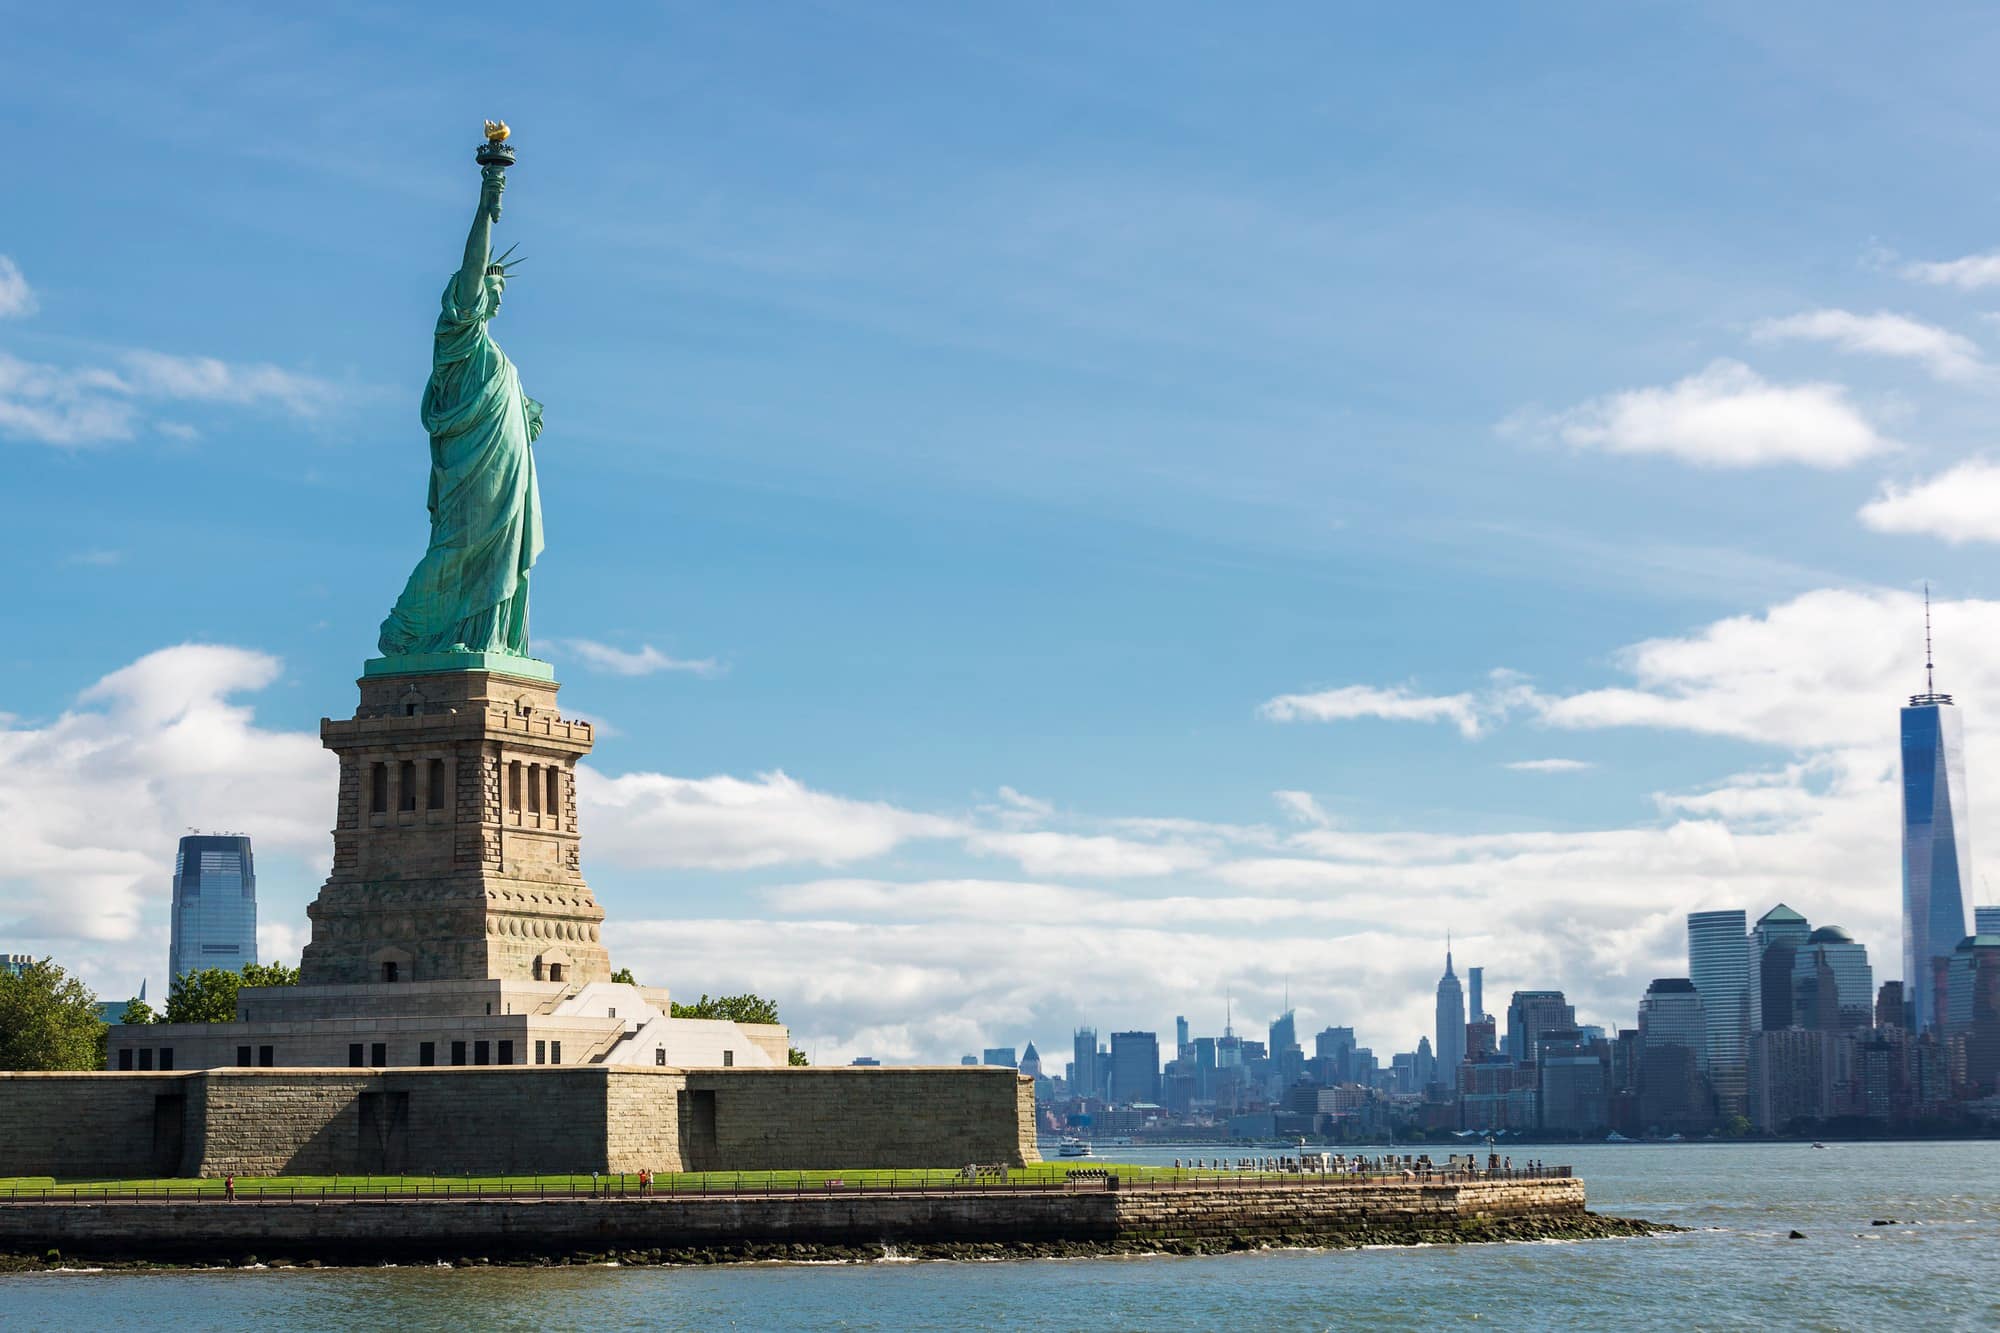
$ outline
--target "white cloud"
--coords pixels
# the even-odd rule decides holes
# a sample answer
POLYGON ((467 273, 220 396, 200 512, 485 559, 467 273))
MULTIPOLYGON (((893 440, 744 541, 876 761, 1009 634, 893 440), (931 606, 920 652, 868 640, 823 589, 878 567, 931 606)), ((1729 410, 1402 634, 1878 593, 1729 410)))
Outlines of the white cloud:
POLYGON ((324 381, 265 363, 232 364, 213 357, 181 356, 135 348, 122 354, 121 361, 133 394, 185 401, 207 401, 242 405, 275 404, 297 416, 312 416, 331 402, 332 390, 324 381))
POLYGON ((1289 817, 1299 822, 1322 827, 1330 825, 1332 821, 1313 795, 1307 792, 1292 790, 1279 790, 1272 793, 1274 799, 1289 817))
POLYGON ((1827 342, 1844 351, 1917 361, 1939 380, 1961 382, 1982 379, 1990 373, 1973 341, 1960 334, 1887 311, 1866 315, 1838 309, 1820 309, 1760 322, 1753 331, 1753 337, 1762 342, 1801 340, 1827 342))
POLYGON ((881 855, 911 839, 949 837, 963 830, 958 822, 877 802, 853 800, 813 790, 782 772, 764 773, 749 781, 724 775, 695 780, 648 772, 605 777, 586 765, 578 768, 578 800, 590 833, 592 854, 627 866, 741 869, 794 863, 845 864, 881 855))
POLYGON ((721 669, 714 659, 676 659, 660 652, 648 643, 636 652, 624 650, 596 641, 571 638, 554 640, 552 646, 575 657, 592 669, 620 676, 641 677, 665 671, 687 672, 706 677, 718 675, 721 669))
POLYGON ((0 318, 25 317, 35 314, 39 307, 36 295, 16 263, 10 256, 0 254, 0 318))
POLYGON ((1592 762, 1566 758, 1545 758, 1543 759, 1516 761, 1505 764, 1505 768, 1514 771, 1538 773, 1571 773, 1589 770, 1595 767, 1592 762))
POLYGON ((123 552, 114 549, 102 548, 90 548, 75 552, 66 557, 64 563, 71 565, 99 567, 113 567, 123 562, 123 552))
POLYGON ((138 411, 125 395, 128 387, 113 373, 102 369, 71 370, 22 360, 0 350, 0 433, 59 446, 74 446, 132 438, 138 411))
POLYGON ((1104 835, 1083 835, 1046 831, 970 834, 965 846, 976 854, 1001 856, 1017 861, 1028 874, 1100 878, 1161 877, 1207 865, 1210 853, 1189 843, 1173 841, 1151 843, 1104 835))
POLYGON ((1479 702, 1469 693, 1440 696, 1419 696, 1400 686, 1386 689, 1360 684, 1311 693, 1279 695, 1260 705, 1259 714, 1268 720, 1284 722, 1301 721, 1325 722, 1369 718, 1405 721, 1452 721, 1466 738, 1477 738, 1483 726, 1479 702))
POLYGON ((998 788, 998 795, 1006 805, 1025 814, 1046 818, 1054 813, 1054 806, 1052 802, 1025 794, 1010 786, 1003 785, 998 788))
POLYGON ((259 849, 324 857, 336 774, 333 762, 310 734, 270 731, 256 726, 251 709, 231 702, 235 696, 267 687, 280 672, 278 659, 241 649, 209 645, 183 645, 157 651, 102 679, 79 696, 79 706, 42 725, 0 720, 0 827, 7 829, 5 855, 0 857, 0 937, 46 946, 59 941, 120 941, 134 938, 144 911, 162 902, 177 839, 188 826, 253 827, 259 849))
POLYGON ((1772 384, 1741 363, 1719 359, 1700 372, 1668 386, 1628 390, 1600 397, 1553 416, 1518 414, 1500 426, 1504 434, 1549 434, 1573 446, 1626 454, 1660 454, 1703 467, 1738 468, 1787 463, 1826 468, 1843 468, 1892 446, 1848 400, 1844 387, 1830 383, 1772 384))
POLYGON ((1904 487, 1886 483, 1878 497, 1863 506, 1858 515, 1865 526, 1878 532, 1931 535, 1955 544, 1975 541, 2000 542, 2000 467, 1987 460, 1968 460, 1932 478, 1904 487))
POLYGON ((1973 290, 2000 284, 2000 251, 1945 261, 1914 261, 1901 268, 1904 277, 1934 285, 1950 286, 1965 290, 1973 290))
MULTIPOLYGON (((1922 687, 1923 610, 1919 597, 1903 592, 1827 589, 1804 594, 1763 613, 1719 620, 1687 636, 1647 640, 1620 653, 1620 661, 1637 683, 1538 699, 1541 720, 1561 728, 1650 727, 1743 739, 1805 752, 1887 745, 1893 736, 1893 707, 1922 687)), ((1946 677, 1977 697, 2000 697, 2000 602, 1937 602, 1935 613, 1946 677)))
MULTIPOLYGON (((234 365, 211 358, 180 357, 134 349, 119 355, 117 368, 102 366, 67 367, 26 361, 0 351, 0 434, 62 447, 78 447, 134 438, 146 401, 198 401, 229 405, 275 407, 296 416, 314 416, 332 402, 332 387, 319 380, 265 364, 234 365)), ((158 429, 175 438, 189 438, 194 428, 166 421, 158 429)))

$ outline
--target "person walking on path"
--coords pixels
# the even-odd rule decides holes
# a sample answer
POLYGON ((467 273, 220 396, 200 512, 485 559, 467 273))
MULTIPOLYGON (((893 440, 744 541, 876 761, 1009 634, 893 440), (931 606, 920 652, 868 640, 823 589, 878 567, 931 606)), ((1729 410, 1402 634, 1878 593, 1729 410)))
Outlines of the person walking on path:
POLYGON ((229 1174, 225 1176, 225 1200, 233 1203, 235 1196, 235 1186, 233 1174, 229 1174))

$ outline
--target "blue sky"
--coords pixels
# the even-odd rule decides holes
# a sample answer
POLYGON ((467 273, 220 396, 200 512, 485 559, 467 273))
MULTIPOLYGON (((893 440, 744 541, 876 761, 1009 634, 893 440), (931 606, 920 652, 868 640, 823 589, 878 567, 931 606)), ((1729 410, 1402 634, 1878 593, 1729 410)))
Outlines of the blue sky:
POLYGON ((610 913, 612 951, 676 990, 764 989, 823 1057, 949 1058, 983 1044, 1062 1043, 1071 1025, 1216 1028, 1224 989, 1260 1024, 1290 979, 1303 1030, 1348 1021, 1384 1054, 1415 1043, 1447 927, 1495 990, 1564 985, 1594 1022, 1626 1023, 1648 977, 1680 970, 1679 913, 1787 901, 1869 942, 1883 978, 1896 972, 1893 706, 1916 685, 1917 586, 1938 585, 1946 685, 1965 695, 1977 803, 2000 633, 1989 555, 2000 529, 2000 473, 1988 466, 2000 261, 1992 261, 2000 17, 1976 7, 1642 6, 1397 13, 1282 6, 632 8, 614 15, 435 4, 288 17, 248 5, 95 20, 9 5, 0 84, 15 189, 0 220, 0 501, 18 579, 0 620, 7 819, 31 830, 0 874, 0 945, 70 957, 108 993, 162 972, 171 837, 190 823, 257 836, 270 948, 294 954, 326 853, 331 771, 313 739, 318 717, 345 712, 377 624, 422 547, 426 336, 475 199, 478 120, 505 116, 521 149, 499 230, 528 256, 494 331, 549 414, 538 452, 550 546, 535 574, 534 628, 575 710, 605 722, 586 806, 586 871, 610 913))

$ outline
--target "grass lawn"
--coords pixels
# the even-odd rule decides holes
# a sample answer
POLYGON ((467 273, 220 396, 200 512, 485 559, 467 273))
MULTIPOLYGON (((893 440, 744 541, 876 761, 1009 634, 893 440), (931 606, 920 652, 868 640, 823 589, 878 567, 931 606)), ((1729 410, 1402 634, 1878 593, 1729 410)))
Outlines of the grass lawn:
MULTIPOLYGON (((638 1176, 624 1175, 450 1176, 312 1176, 238 1177, 235 1182, 237 1198, 331 1197, 390 1193, 456 1195, 501 1194, 517 1195, 638 1192, 638 1176)), ((653 1177, 652 1193, 741 1189, 791 1191, 896 1186, 942 1186, 965 1182, 963 1172, 949 1169, 856 1170, 659 1173, 653 1177)), ((223 1179, 57 1179, 49 1177, 0 1178, 0 1199, 144 1194, 150 1196, 221 1195, 223 1179)), ((1235 1172, 1124 1164, 1094 1160, 1041 1163, 980 1176, 979 1184, 1028 1186, 1060 1184, 1073 1172, 1114 1172, 1124 1181, 1193 1179, 1238 1176, 1235 1172)))

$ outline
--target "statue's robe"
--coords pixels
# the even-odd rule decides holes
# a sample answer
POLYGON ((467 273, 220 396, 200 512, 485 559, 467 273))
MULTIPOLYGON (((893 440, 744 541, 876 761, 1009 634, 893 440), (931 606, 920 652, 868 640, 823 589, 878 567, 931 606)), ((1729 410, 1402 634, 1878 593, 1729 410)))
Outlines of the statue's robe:
POLYGON ((381 629, 379 647, 383 656, 468 650, 526 655, 528 647, 528 583, 530 568, 544 547, 540 500, 531 445, 541 429, 541 405, 523 394, 515 367, 490 336, 487 325, 494 312, 492 298, 482 280, 473 307, 460 308, 456 276, 446 287, 434 337, 434 363, 422 404, 422 421, 430 437, 431 464, 428 501, 431 523, 429 546, 381 629))

